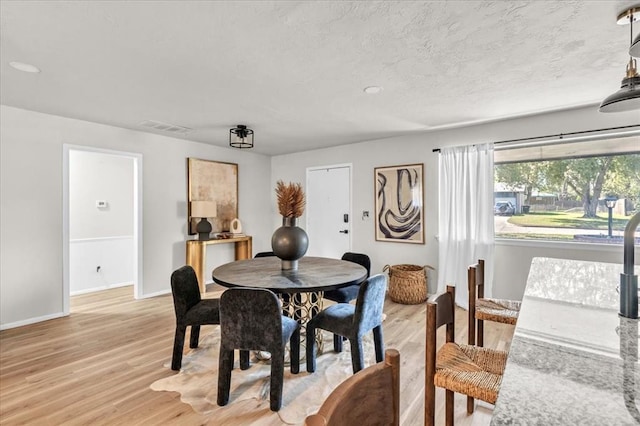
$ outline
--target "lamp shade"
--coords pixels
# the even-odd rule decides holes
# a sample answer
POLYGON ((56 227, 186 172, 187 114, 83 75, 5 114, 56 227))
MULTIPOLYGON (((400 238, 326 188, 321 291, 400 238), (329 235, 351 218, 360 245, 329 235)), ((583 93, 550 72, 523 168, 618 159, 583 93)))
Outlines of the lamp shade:
POLYGON ((630 56, 635 57, 640 57, 640 34, 638 34, 638 35, 633 42, 630 48, 629 52, 630 56))
POLYGON ((202 218, 216 217, 217 211, 216 202, 212 201, 191 201, 191 217, 202 218))
MULTIPOLYGON (((598 111, 605 113, 631 111, 631 110, 640 109, 640 77, 637 72, 637 67, 636 62, 633 56, 638 56, 640 48, 638 45, 639 37, 630 46, 629 52, 631 56, 626 68, 626 75, 621 84, 621 89, 603 100, 598 111)), ((640 6, 634 6, 619 14, 616 22, 620 25, 630 24, 630 39, 633 39, 633 22, 637 20, 640 15, 640 6)))
POLYGON ((623 78, 622 82, 621 89, 603 100, 600 106, 599 111, 604 113, 629 111, 636 109, 640 109, 640 78, 639 76, 623 78))

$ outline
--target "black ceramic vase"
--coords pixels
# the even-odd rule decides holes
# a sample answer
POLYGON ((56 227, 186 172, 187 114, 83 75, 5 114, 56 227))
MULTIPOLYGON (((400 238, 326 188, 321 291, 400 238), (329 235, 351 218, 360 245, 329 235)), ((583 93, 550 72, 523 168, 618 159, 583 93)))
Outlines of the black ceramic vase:
POLYGON ((273 253, 282 260, 282 270, 298 270, 298 260, 303 257, 307 250, 308 246, 308 237, 305 231, 301 228, 297 226, 297 218, 287 217, 283 217, 283 225, 274 232, 271 242, 273 253))

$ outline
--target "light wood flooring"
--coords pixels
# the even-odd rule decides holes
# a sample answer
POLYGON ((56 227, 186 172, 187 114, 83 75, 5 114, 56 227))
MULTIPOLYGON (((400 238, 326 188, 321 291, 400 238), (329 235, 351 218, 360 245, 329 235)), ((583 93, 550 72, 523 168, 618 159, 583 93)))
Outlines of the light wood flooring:
MULTIPOLYGON (((204 418, 181 400, 178 393, 151 391, 149 384, 174 373, 164 366, 171 358, 175 321, 171 295, 134 301, 132 287, 120 288, 72 297, 71 316, 0 332, 0 425, 24 424, 39 425, 82 424, 101 425, 169 424, 192 425, 204 424, 204 418)), ((384 333, 386 348, 397 348, 401 355, 401 425, 423 425, 424 339, 425 314, 423 305, 402 305, 386 300, 384 333)), ((466 416, 465 396, 456 395, 456 425, 488 425, 491 417, 491 405, 479 403, 473 416, 466 416)), ((485 347, 508 349, 513 331, 512 326, 485 322, 485 347)), ((466 311, 458 308, 456 330, 458 342, 466 342, 466 311)), ((438 389, 437 424, 444 424, 444 391, 438 389)), ((280 425, 257 414, 254 420, 237 424, 280 425)), ((218 297, 222 288, 210 286, 207 297, 218 297)), ((200 338, 208 333, 209 327, 203 326, 200 338)), ((233 412, 234 405, 232 400, 226 408, 233 412)), ((444 339, 443 333, 439 338, 439 345, 444 339)))

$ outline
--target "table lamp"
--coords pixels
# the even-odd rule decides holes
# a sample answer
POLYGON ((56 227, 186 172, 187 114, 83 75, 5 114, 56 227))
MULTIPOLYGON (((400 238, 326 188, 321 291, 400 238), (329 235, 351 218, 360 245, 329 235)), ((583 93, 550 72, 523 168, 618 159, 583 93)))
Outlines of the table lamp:
POLYGON ((216 217, 217 211, 215 201, 191 201, 191 217, 196 218, 201 218, 197 225, 196 230, 198 233, 198 240, 207 240, 210 238, 210 234, 212 230, 212 224, 206 219, 216 217))

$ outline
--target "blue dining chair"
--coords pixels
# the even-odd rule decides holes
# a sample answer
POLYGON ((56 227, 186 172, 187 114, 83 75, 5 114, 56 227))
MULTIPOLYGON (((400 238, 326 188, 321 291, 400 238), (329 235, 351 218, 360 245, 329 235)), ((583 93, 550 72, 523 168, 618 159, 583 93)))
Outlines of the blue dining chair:
POLYGON ((241 349, 240 369, 249 368, 249 359, 241 356, 251 350, 268 351, 271 355, 270 396, 270 409, 277 412, 281 407, 284 376, 284 357, 286 343, 290 343, 291 372, 296 375, 299 371, 300 325, 297 321, 282 315, 278 299, 274 293, 266 289, 252 288, 232 288, 225 291, 220 298, 220 313, 221 335, 218 380, 217 404, 221 406, 227 405, 229 398, 231 377, 234 361, 234 349, 241 349))
MULTIPOLYGON (((337 303, 349 303, 357 298, 360 286, 360 284, 356 284, 341 288, 334 290, 326 291, 324 294, 324 298, 331 300, 337 303)), ((370 275, 371 263, 369 256, 365 254, 349 252, 345 252, 341 259, 347 261, 359 264, 365 268, 367 272, 365 279, 368 279, 370 275)), ((338 352, 342 352, 343 337, 334 334, 333 338, 334 342, 334 349, 338 352)))
POLYGON ((336 335, 348 338, 350 342, 353 372, 356 373, 364 367, 364 359, 362 345, 362 338, 364 334, 372 330, 374 339, 376 362, 382 362, 384 354, 384 348, 382 324, 384 303, 387 286, 387 275, 379 274, 371 277, 360 286, 358 296, 355 305, 347 303, 339 303, 326 308, 308 322, 306 329, 307 341, 306 348, 307 372, 315 372, 316 366, 315 329, 323 329, 331 332, 336 335))

